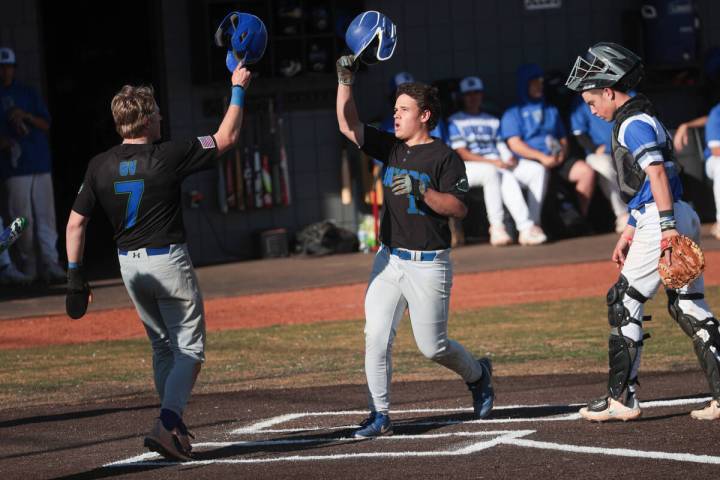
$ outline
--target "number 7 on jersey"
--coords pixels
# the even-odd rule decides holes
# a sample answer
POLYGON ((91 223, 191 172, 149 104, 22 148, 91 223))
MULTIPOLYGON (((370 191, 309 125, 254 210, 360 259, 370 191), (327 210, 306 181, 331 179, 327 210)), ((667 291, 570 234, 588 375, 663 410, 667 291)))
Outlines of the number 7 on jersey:
POLYGON ((114 182, 114 187, 115 193, 119 195, 128 194, 125 218, 125 229, 133 227, 136 223, 139 209, 139 205, 144 191, 144 180, 140 179, 141 180, 134 180, 118 182, 114 182))

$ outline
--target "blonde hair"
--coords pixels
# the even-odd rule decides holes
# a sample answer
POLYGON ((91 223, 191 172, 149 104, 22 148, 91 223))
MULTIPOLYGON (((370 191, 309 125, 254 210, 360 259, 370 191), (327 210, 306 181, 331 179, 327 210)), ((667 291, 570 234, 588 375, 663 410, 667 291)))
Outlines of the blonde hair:
POLYGON ((147 125, 149 119, 156 111, 156 102, 154 96, 154 90, 152 86, 137 86, 125 85, 121 89, 113 98, 111 104, 111 110, 118 134, 123 138, 136 138, 142 136, 147 125))

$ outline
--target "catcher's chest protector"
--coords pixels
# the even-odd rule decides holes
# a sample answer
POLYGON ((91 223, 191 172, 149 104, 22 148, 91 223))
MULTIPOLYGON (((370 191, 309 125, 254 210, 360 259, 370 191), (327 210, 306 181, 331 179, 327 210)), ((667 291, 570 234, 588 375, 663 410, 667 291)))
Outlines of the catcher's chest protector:
MULTIPOLYGON (((617 112, 612 133, 611 145, 614 163, 616 168, 619 188, 624 201, 629 202, 637 193, 644 183, 646 175, 629 150, 621 144, 618 138, 620 128, 625 120, 639 113, 644 113, 654 117, 656 113, 652 104, 644 95, 638 94, 621 107, 617 112)), ((675 156, 669 139, 661 152, 665 161, 675 161, 675 156)), ((671 138, 668 133, 667 138, 671 138)))

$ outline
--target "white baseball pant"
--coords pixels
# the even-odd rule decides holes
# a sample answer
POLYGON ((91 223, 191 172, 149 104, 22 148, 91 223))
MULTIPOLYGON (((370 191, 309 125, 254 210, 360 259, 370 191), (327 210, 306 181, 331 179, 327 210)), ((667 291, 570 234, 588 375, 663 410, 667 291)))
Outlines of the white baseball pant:
MULTIPOLYGON (((437 257, 433 261, 405 260, 391 254, 388 246, 382 246, 376 255, 365 299, 365 368, 368 385, 370 411, 387 413, 390 405, 390 386, 392 374, 392 348, 397 328, 406 308, 408 308, 414 337, 417 345, 424 356, 457 373, 465 382, 472 383, 481 377, 482 369, 471 353, 447 335, 450 294, 452 283, 452 267, 449 249, 436 251, 437 257)), ((420 252, 408 251, 415 256, 420 252)))
POLYGON ((713 180, 713 192, 716 209, 716 222, 720 223, 720 156, 711 156, 706 160, 705 167, 705 171, 708 177, 713 180))
MULTIPOLYGON (((621 272, 630 286, 649 299, 653 297, 661 283, 657 268, 660 256, 661 232, 659 222, 659 215, 656 203, 645 205, 644 211, 632 210, 630 213, 637 221, 634 237, 621 272)), ((674 214, 679 232, 699 242, 700 236, 700 221, 694 210, 685 201, 674 202, 674 214)), ((692 300, 679 300, 679 306, 682 311, 700 320, 714 316, 704 298, 692 300)), ((625 294, 623 298, 623 303, 632 318, 638 319, 642 323, 644 304, 625 294)), ((623 335, 635 341, 640 341, 643 336, 642 326, 632 323, 622 327, 623 335)), ((687 286, 680 289, 678 293, 704 293, 704 278, 701 276, 687 286)), ((640 363, 640 348, 629 378, 636 378, 640 363)))

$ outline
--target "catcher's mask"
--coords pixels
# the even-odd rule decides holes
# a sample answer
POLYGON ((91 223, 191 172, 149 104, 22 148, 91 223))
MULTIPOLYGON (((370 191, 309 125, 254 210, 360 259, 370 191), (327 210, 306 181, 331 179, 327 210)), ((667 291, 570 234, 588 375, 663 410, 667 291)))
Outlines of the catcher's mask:
POLYGON ((396 26, 388 17, 377 11, 367 11, 356 16, 350 24, 345 34, 346 44, 360 60, 367 64, 371 64, 389 59, 393 54, 397 43, 396 26))
POLYGON ((246 65, 254 64, 262 58, 266 48, 268 36, 266 28, 262 20, 254 15, 235 11, 230 13, 223 19, 215 33, 215 42, 217 46, 227 48, 226 65, 232 73, 240 62, 246 65))
POLYGON ((585 55, 577 58, 565 85, 570 89, 579 93, 596 88, 611 88, 625 92, 629 91, 637 85, 642 78, 644 69, 641 58, 631 51, 620 45, 608 42, 601 42, 590 47, 585 55))

